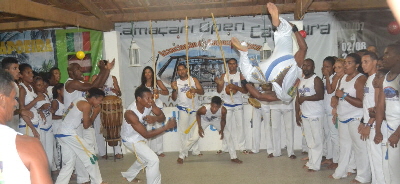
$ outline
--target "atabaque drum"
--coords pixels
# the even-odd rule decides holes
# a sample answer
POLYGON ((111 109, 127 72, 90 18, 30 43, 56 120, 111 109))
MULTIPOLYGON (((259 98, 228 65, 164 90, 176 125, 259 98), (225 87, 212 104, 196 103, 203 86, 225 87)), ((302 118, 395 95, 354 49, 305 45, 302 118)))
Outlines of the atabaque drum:
POLYGON ((120 134, 123 118, 123 110, 122 101, 119 97, 115 96, 106 96, 105 98, 104 96, 101 106, 101 120, 103 129, 101 131, 105 139, 109 146, 117 146, 119 141, 121 140, 121 138, 120 134))

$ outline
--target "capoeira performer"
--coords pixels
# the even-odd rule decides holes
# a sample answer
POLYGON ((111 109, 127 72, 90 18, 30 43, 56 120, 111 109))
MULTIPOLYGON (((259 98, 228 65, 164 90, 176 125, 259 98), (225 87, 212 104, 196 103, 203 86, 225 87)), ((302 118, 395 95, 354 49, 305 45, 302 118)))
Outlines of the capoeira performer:
POLYGON ((48 160, 49 165, 51 168, 53 161, 53 151, 54 137, 52 125, 53 124, 52 117, 51 109, 51 105, 49 97, 46 93, 47 90, 42 77, 38 76, 36 76, 35 78, 34 76, 33 86, 34 90, 37 95, 42 95, 44 96, 44 100, 38 101, 35 106, 36 110, 37 108, 41 117, 39 122, 39 126, 38 128, 40 136, 40 140, 42 143, 43 147, 45 150, 48 160))
POLYGON ((35 108, 36 103, 45 99, 44 95, 38 95, 35 93, 31 84, 33 81, 33 74, 32 67, 28 64, 20 64, 19 68, 21 75, 21 81, 19 85, 20 86, 19 91, 20 96, 19 97, 19 107, 22 109, 30 110, 34 116, 31 118, 27 118, 25 115, 20 118, 19 128, 19 132, 23 134, 35 137, 40 139, 40 135, 38 129, 40 117, 37 108, 35 108))
MULTIPOLYGON (((236 59, 232 58, 227 61, 227 64, 229 69, 228 78, 227 73, 222 74, 221 78, 214 78, 217 85, 217 92, 220 93, 222 92, 222 97, 224 102, 224 106, 227 110, 227 124, 225 130, 230 132, 232 138, 241 152, 248 155, 248 152, 245 148, 245 132, 244 128, 243 107, 243 100, 242 95, 247 93, 246 87, 242 87, 241 82, 244 78, 242 74, 237 70, 238 66, 236 59), (237 132, 233 132, 234 129, 237 132), (227 80, 230 79, 230 81, 227 80)), ((222 145, 222 150, 220 150, 216 153, 220 153, 228 151, 227 141, 228 140, 224 139, 222 145)), ((236 145, 233 147, 236 148, 236 145)))
POLYGON ((305 136, 308 148, 309 148, 308 155, 309 159, 305 166, 309 172, 314 172, 320 170, 321 163, 323 151, 323 119, 324 109, 323 105, 324 91, 323 83, 321 79, 314 73, 315 66, 314 61, 310 59, 305 59, 302 69, 304 76, 300 80, 297 97, 296 104, 296 121, 299 126, 303 126, 303 129, 305 136), (301 115, 299 114, 301 109, 301 115))
MULTIPOLYGON (((13 84, 15 89, 16 89, 16 96, 15 98, 17 102, 19 102, 19 88, 17 83, 15 82, 19 80, 20 76, 19 66, 18 61, 16 58, 12 57, 7 57, 2 60, 1 65, 4 70, 12 75, 14 80, 13 84)), ((14 112, 14 118, 10 121, 8 121, 6 125, 17 131, 19 130, 18 126, 19 122, 19 116, 21 112, 26 113, 30 113, 30 111, 29 110, 25 110, 21 111, 19 108, 19 103, 17 106, 17 108, 14 112)))
POLYGON ((163 122, 165 119, 165 115, 155 104, 152 93, 148 88, 141 86, 135 90, 135 97, 136 101, 129 105, 124 115, 125 119, 122 125, 121 131, 121 135, 124 145, 132 152, 136 154, 137 159, 129 169, 125 172, 121 172, 122 176, 128 181, 140 182, 140 180, 135 178, 140 171, 146 167, 146 178, 148 184, 161 184, 161 175, 159 167, 159 158, 149 147, 146 142, 148 138, 151 138, 163 133, 167 130, 176 127, 176 121, 174 118, 170 119, 166 125, 157 129, 149 131, 146 129, 146 125, 158 122, 163 122), (149 114, 152 112, 154 116, 149 114))
MULTIPOLYGON (((155 82, 153 78, 154 78, 155 75, 153 70, 150 66, 146 66, 143 70, 141 80, 141 86, 143 86, 149 88, 152 92, 154 96, 156 106, 162 110, 163 106, 163 104, 160 98, 159 97, 160 93, 162 95, 169 95, 169 92, 161 80, 156 79, 156 87, 154 87, 155 82)), ((155 137, 148 139, 148 144, 151 149, 160 157, 164 157, 165 155, 163 152, 163 136, 162 134, 155 137)), ((147 130, 149 131, 155 129, 157 129, 163 126, 163 122, 158 122, 156 123, 147 125, 147 130)))
MULTIPOLYGON (((70 64, 68 68, 68 73, 69 77, 65 83, 64 92, 64 105, 68 108, 74 100, 80 97, 84 97, 87 90, 91 89, 93 87, 102 88, 104 84, 108 77, 111 69, 115 63, 114 59, 112 62, 105 62, 102 60, 97 63, 100 70, 97 78, 91 83, 84 82, 80 64, 74 63, 70 64)), ((78 158, 76 165, 77 181, 79 183, 85 183, 89 181, 89 176, 84 167, 81 161, 78 158)), ((84 138, 90 138, 89 134, 90 135, 92 131, 92 127, 89 127, 85 133, 88 136, 84 136, 84 129, 81 123, 76 132, 78 135, 84 138)), ((95 139, 91 139, 89 144, 95 146, 95 139)), ((86 139, 87 142, 90 139, 86 139)))
POLYGON ((324 143, 324 150, 323 154, 327 158, 321 164, 328 164, 328 168, 332 164, 338 162, 339 152, 338 132, 335 126, 335 122, 333 122, 332 113, 331 100, 334 95, 335 88, 339 77, 339 75, 334 73, 334 68, 336 71, 335 62, 335 57, 329 56, 323 60, 323 65, 321 69, 322 70, 324 86, 324 106, 325 114, 323 124, 325 136, 324 143))
MULTIPOLYGON (((94 127, 97 146, 99 156, 106 159, 108 158, 106 151, 106 142, 104 137, 101 131, 102 121, 101 123, 100 115, 98 115, 95 120, 94 127)), ((101 89, 104 91, 106 96, 118 96, 120 97, 122 95, 118 82, 117 78, 115 76, 109 75, 104 85, 101 89)), ((121 149, 121 145, 117 144, 117 145, 113 147, 114 152, 115 154, 115 158, 119 159, 123 158, 122 150, 121 149)), ((97 75, 93 75, 91 80, 94 81, 97 77, 97 75)))
POLYGON ((400 183, 400 176, 398 173, 400 170, 400 147, 398 146, 400 135, 400 105, 399 101, 400 81, 400 61, 399 63, 400 55, 400 44, 393 44, 386 47, 384 52, 383 61, 384 68, 389 70, 384 79, 382 87, 383 91, 379 93, 378 101, 376 109, 376 124, 375 128, 376 134, 374 140, 376 144, 382 143, 383 137, 381 127, 382 123, 385 116, 386 115, 387 126, 386 130, 388 134, 387 150, 384 158, 388 160, 389 172, 385 172, 384 174, 386 182, 391 184, 400 183))
POLYGON ((39 140, 19 133, 7 126, 6 127, 6 122, 12 120, 17 102, 15 99, 16 95, 16 91, 14 85, 14 78, 7 72, 1 69, 0 70, 0 145, 1 150, 0 153, 0 183, 10 183, 15 184, 30 183, 51 184, 53 183, 50 175, 46 155, 39 140))
POLYGON ((368 78, 365 85, 364 90, 363 106, 364 120, 364 124, 359 124, 359 132, 361 135, 361 139, 367 141, 367 148, 370 164, 372 176, 372 184, 384 184, 385 182, 383 171, 383 158, 384 158, 382 153, 381 144, 375 144, 373 140, 375 136, 375 117, 369 117, 369 111, 372 111, 375 106, 375 102, 378 98, 379 88, 374 88, 373 81, 375 78, 377 70, 377 61, 378 59, 376 54, 368 51, 362 57, 362 67, 364 72, 368 74, 368 78))
MULTIPOLYGON (((177 107, 179 110, 178 131, 180 132, 181 140, 181 150, 185 145, 190 136, 198 132, 194 132, 193 129, 190 131, 189 135, 184 133, 184 132, 190 125, 194 120, 195 122, 195 117, 196 111, 198 107, 198 100, 197 96, 192 98, 194 99, 188 98, 188 93, 193 96, 196 94, 203 95, 204 91, 200 83, 197 78, 191 77, 188 76, 188 70, 185 64, 180 63, 177 67, 177 71, 179 78, 175 81, 170 84, 173 90, 171 96, 174 101, 178 100, 177 107)), ((197 155, 201 156, 202 155, 198 147, 197 143, 192 146, 192 155, 197 155)))
POLYGON ((72 102, 68 107, 65 112, 63 120, 55 136, 58 140, 62 147, 62 156, 64 164, 56 180, 56 184, 68 184, 77 159, 79 159, 83 164, 90 177, 91 183, 98 184, 103 183, 97 160, 98 160, 93 148, 87 141, 77 134, 78 128, 82 122, 84 128, 86 129, 93 125, 94 120, 102 108, 100 105, 105 95, 103 91, 97 88, 91 88, 88 92, 87 98, 80 97, 72 102))
POLYGON ((193 129, 197 132, 185 143, 185 145, 181 151, 180 150, 178 161, 177 159, 178 164, 183 164, 184 158, 188 156, 188 152, 191 147, 198 141, 200 137, 204 137, 204 130, 210 125, 214 126, 219 132, 221 136, 221 140, 226 139, 228 146, 229 152, 231 159, 231 161, 239 164, 243 162, 237 158, 235 149, 229 131, 224 131, 226 123, 226 119, 227 109, 222 106, 222 101, 220 97, 214 96, 211 100, 211 104, 202 106, 201 108, 197 110, 196 114, 197 126, 193 129))
MULTIPOLYGON (((65 106, 64 105, 64 98, 63 93, 64 89, 64 85, 63 83, 59 83, 52 87, 52 95, 53 99, 51 102, 52 122, 53 120, 52 126, 54 136, 56 133, 57 135, 58 129, 61 125, 62 121, 62 117, 64 113, 65 106)), ((58 141, 57 139, 54 140, 53 149, 53 160, 52 171, 56 173, 61 169, 61 164, 62 166, 61 159, 61 146, 58 141)))
POLYGON ((245 78, 244 85, 248 82, 257 83, 264 83, 271 82, 273 86, 274 92, 270 92, 261 94, 255 88, 250 85, 246 86, 250 94, 259 100, 274 101, 280 100, 285 101, 291 101, 296 93, 296 89, 299 75, 307 49, 307 45, 303 38, 298 31, 296 26, 292 26, 284 19, 279 17, 278 9, 274 3, 268 3, 267 6, 269 13, 271 14, 273 26, 277 27, 277 31, 274 32, 275 49, 271 56, 266 60, 262 61, 259 63, 252 63, 248 57, 248 49, 245 43, 240 44, 236 38, 232 37, 232 45, 240 52, 240 68, 242 73, 245 78), (292 31, 293 31, 299 46, 299 49, 293 57, 292 31))
POLYGON ((351 161, 352 163, 351 155, 353 151, 357 170, 357 175, 353 182, 358 183, 365 183, 371 181, 371 174, 368 157, 366 141, 361 140, 357 130, 363 116, 363 103, 362 99, 364 94, 364 86, 367 78, 361 73, 358 72, 358 68, 361 64, 361 60, 360 55, 353 53, 347 55, 344 66, 346 73, 340 81, 340 84, 334 95, 339 99, 337 107, 337 111, 339 123, 338 127, 339 133, 340 154, 339 158, 339 162, 334 174, 329 177, 337 179, 347 177, 349 173, 354 173, 353 168, 351 168, 351 161))

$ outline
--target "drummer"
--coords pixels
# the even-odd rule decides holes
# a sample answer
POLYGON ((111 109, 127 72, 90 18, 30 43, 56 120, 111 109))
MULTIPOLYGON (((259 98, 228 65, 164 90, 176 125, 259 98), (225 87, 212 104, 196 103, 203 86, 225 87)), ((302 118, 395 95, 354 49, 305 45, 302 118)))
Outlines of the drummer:
MULTIPOLYGON (((156 106, 162 110, 163 106, 162 102, 159 98, 159 95, 169 95, 169 92, 161 80, 156 79, 156 87, 154 87, 154 71, 150 66, 146 66, 143 70, 141 78, 141 86, 143 86, 151 90, 154 96, 156 106)), ((161 134, 159 135, 148 139, 148 144, 151 149, 160 157, 164 157, 165 155, 163 152, 163 135, 161 134)), ((152 130, 157 129, 163 126, 163 122, 158 122, 156 123, 147 125, 147 129, 148 131, 152 130)))
MULTIPOLYGON (((238 147, 241 152, 248 155, 248 152, 245 148, 244 122, 243 117, 243 102, 242 95, 247 93, 246 88, 242 86, 240 81, 245 79, 242 74, 238 70, 238 64, 236 59, 232 58, 227 61, 227 63, 229 70, 229 75, 223 74, 220 78, 216 77, 215 81, 217 85, 217 92, 222 93, 222 97, 224 102, 224 106, 227 110, 227 124, 224 133, 226 135, 230 133, 232 134, 232 138, 234 141, 235 147, 238 147), (233 127, 236 127, 236 132, 232 132, 233 127), (235 122, 235 124, 232 123, 235 122)), ((223 152, 227 152, 228 148, 226 140, 223 140, 222 149, 217 152, 219 154, 223 152)))

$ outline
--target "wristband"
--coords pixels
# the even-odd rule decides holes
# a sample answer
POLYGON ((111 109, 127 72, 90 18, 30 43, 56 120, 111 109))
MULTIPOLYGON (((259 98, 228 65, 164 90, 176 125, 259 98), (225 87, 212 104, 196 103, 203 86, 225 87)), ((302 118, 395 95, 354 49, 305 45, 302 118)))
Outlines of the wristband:
POLYGON ((241 80, 241 83, 243 87, 245 87, 247 83, 248 83, 246 79, 242 79, 244 80, 241 80))
POLYGON ((292 30, 293 33, 298 32, 298 29, 296 25, 293 25, 292 30))
POLYGON ((345 99, 346 96, 348 96, 348 93, 344 93, 342 97, 341 98, 341 99, 345 99))

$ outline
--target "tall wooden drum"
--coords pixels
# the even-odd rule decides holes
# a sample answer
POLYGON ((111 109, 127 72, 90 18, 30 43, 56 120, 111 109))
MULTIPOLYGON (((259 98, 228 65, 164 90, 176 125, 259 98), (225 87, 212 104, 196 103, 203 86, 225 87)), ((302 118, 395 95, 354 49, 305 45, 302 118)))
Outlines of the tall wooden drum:
POLYGON ((107 96, 103 98, 101 110, 101 119, 103 130, 102 128, 102 133, 105 139, 109 146, 117 146, 119 141, 121 140, 120 132, 122 124, 123 118, 123 110, 122 101, 119 97, 115 96, 107 96))

